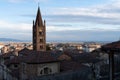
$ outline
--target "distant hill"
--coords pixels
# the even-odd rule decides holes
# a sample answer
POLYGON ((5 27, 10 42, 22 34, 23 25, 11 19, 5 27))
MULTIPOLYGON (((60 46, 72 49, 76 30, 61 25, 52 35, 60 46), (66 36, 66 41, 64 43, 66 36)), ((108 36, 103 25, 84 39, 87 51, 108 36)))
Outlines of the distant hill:
POLYGON ((27 40, 22 40, 9 38, 0 38, 0 42, 31 42, 27 40))
MULTIPOLYGON (((62 40, 47 40, 47 42, 56 42, 60 43, 58 42, 66 43, 70 42, 75 43, 73 42, 77 43, 75 42, 80 43, 91 43, 95 42, 100 43, 109 43, 114 41, 79 41, 81 40, 77 41, 75 41, 69 40, 71 41, 64 40, 66 41, 62 40)), ((10 38, 0 38, 0 42, 33 42, 30 40, 22 40, 10 38)))

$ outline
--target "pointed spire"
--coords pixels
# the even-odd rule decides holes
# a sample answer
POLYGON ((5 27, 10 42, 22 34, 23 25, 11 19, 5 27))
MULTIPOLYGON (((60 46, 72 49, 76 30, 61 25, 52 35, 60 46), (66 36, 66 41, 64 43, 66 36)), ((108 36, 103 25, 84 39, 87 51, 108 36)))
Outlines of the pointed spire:
POLYGON ((41 17, 40 7, 38 5, 38 9, 36 19, 36 24, 38 24, 38 26, 43 26, 42 15, 41 17))

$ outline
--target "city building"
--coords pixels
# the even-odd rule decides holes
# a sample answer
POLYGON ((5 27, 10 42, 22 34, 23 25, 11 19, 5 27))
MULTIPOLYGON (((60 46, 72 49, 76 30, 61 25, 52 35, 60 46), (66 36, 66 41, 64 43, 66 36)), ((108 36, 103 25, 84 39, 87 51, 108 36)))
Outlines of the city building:
POLYGON ((0 43, 0 56, 2 53, 2 49, 4 46, 4 44, 2 43, 0 43))

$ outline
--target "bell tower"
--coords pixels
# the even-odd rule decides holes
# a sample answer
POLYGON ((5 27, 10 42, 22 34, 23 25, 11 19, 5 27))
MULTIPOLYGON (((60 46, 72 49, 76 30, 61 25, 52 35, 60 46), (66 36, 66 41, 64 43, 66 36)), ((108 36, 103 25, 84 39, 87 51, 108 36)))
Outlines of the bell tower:
POLYGON ((36 18, 35 23, 33 19, 33 50, 40 51, 46 51, 46 24, 45 19, 43 23, 41 14, 40 9, 38 6, 38 9, 36 18))

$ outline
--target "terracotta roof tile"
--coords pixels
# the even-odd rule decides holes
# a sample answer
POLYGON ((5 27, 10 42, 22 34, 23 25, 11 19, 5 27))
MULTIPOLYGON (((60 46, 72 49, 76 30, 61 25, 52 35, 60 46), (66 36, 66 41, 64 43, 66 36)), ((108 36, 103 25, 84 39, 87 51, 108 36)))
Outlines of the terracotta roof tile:
POLYGON ((110 44, 103 45, 101 49, 104 51, 109 51, 107 50, 116 51, 120 51, 120 41, 115 41, 117 42, 108 43, 110 44))
MULTIPOLYGON (((58 60, 51 56, 51 54, 49 52, 42 52, 42 51, 32 51, 32 50, 27 51, 27 53, 24 53, 24 50, 22 54, 27 54, 27 55, 19 56, 12 59, 8 61, 6 61, 6 64, 14 64, 14 63, 21 63, 22 62, 35 64, 34 63, 37 64, 37 63, 47 63, 47 62, 54 62, 54 61, 58 61, 58 60)), ((25 52, 26 52, 26 51, 25 52)))
POLYGON ((102 47, 111 48, 120 48, 120 41, 116 41, 118 42, 113 42, 105 45, 102 47))

